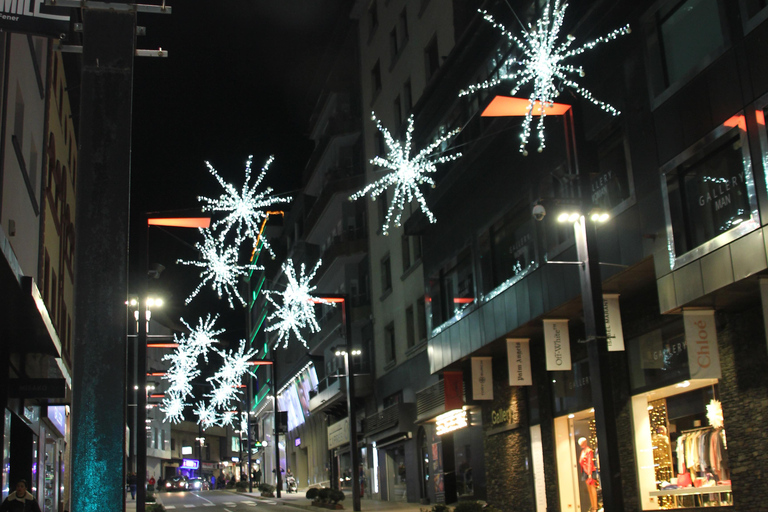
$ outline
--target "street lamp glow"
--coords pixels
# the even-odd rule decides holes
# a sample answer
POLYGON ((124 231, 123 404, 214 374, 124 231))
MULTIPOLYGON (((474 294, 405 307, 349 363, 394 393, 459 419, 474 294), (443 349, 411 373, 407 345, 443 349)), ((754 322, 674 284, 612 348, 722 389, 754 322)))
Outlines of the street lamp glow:
POLYGON ((557 217, 557 221, 561 223, 563 223, 567 221, 569 217, 569 214, 565 212, 563 212, 557 217))
POLYGON ((576 212, 569 214, 568 220, 571 222, 575 222, 579 219, 580 215, 580 214, 576 212))

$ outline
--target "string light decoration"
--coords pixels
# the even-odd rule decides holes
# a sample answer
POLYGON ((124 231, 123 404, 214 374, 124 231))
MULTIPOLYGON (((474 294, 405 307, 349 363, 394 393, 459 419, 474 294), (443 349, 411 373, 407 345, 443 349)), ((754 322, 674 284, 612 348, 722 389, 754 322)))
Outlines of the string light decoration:
POLYGON ((203 269, 200 275, 201 281, 184 303, 189 304, 206 284, 210 283, 212 288, 217 292, 219 298, 226 294, 230 307, 234 309, 233 297, 237 298, 242 306, 247 305, 238 290, 238 282, 241 277, 246 277, 251 270, 264 268, 253 264, 238 265, 239 246, 225 246, 221 238, 215 239, 209 230, 199 228, 200 233, 205 237, 203 243, 198 242, 195 246, 201 253, 202 261, 176 260, 181 264, 199 267, 203 269))
MULTIPOLYGON (((225 192, 217 200, 199 195, 198 200, 204 203, 203 211, 218 212, 229 212, 224 218, 216 221, 211 226, 212 231, 223 227, 218 236, 220 241, 224 241, 230 231, 234 229, 235 235, 235 244, 239 245, 248 238, 258 240, 261 222, 267 218, 266 208, 274 204, 291 202, 291 197, 278 197, 270 195, 274 190, 268 187, 259 193, 258 188, 265 176, 271 164, 274 160, 274 155, 268 158, 255 182, 251 185, 251 166, 254 155, 250 155, 246 162, 244 183, 241 190, 226 182, 212 165, 206 161, 209 172, 215 177, 225 192)), ((274 258, 274 252, 265 238, 262 244, 274 258)))
POLYGON ((419 203, 421 209, 431 223, 435 223, 436 219, 428 207, 419 187, 425 184, 435 187, 434 180, 428 175, 437 172, 436 164, 452 161, 461 157, 461 153, 440 156, 436 158, 433 152, 445 142, 455 136, 460 130, 455 129, 439 137, 411 158, 412 136, 414 129, 414 115, 409 116, 405 142, 395 141, 390 132, 382 124, 373 112, 372 119, 383 136, 388 149, 386 158, 377 156, 370 160, 370 164, 392 171, 350 196, 353 201, 368 195, 375 201, 378 196, 390 188, 394 188, 393 196, 382 227, 382 233, 386 235, 392 222, 399 227, 405 206, 415 200, 419 203))
MULTIPOLYGON (((190 334, 186 338, 187 345, 196 353, 203 356, 206 363, 208 363, 208 358, 207 356, 212 344, 219 342, 214 337, 225 332, 225 329, 214 329, 214 325, 219 317, 218 313, 213 319, 209 313, 205 319, 199 318, 197 326, 193 328, 181 317, 181 322, 190 330, 190 334)), ((178 343, 176 336, 174 336, 176 342, 178 343)))
MULTIPOLYGON (((660 399, 648 403, 649 426, 650 425, 655 474, 655 480, 657 484, 657 489, 661 489, 661 482, 667 482, 668 484, 675 475, 673 464, 671 444, 668 434, 668 417, 666 403, 666 399, 660 399)), ((669 509, 674 508, 674 497, 670 496, 659 496, 657 498, 660 509, 669 509)))
POLYGON ((320 332, 320 327, 316 320, 314 308, 315 304, 324 304, 333 306, 334 304, 320 298, 312 297, 312 293, 317 287, 309 285, 322 264, 322 260, 318 260, 310 274, 305 274, 306 267, 304 263, 301 264, 298 277, 292 261, 288 260, 282 266, 282 270, 288 281, 284 291, 266 291, 265 295, 268 301, 274 306, 275 311, 266 318, 269 325, 265 328, 266 332, 278 331, 278 335, 274 348, 278 347, 283 341, 283 348, 287 348, 292 333, 308 349, 308 345, 301 332, 305 328, 309 328, 312 333, 320 332))
POLYGON ((546 116, 546 107, 552 107, 555 98, 560 94, 559 85, 571 88, 588 101, 615 117, 621 113, 609 104, 596 99, 589 90, 579 85, 572 76, 584 77, 583 67, 563 62, 592 49, 599 44, 611 41, 630 32, 630 26, 626 25, 579 47, 570 49, 575 38, 570 35, 561 40, 559 35, 568 4, 556 0, 551 8, 548 0, 541 18, 537 20, 535 29, 529 23, 528 30, 519 38, 508 30, 490 14, 484 10, 479 10, 485 19, 516 45, 522 54, 521 58, 514 57, 508 61, 506 65, 518 69, 512 73, 507 73, 460 91, 459 96, 469 95, 481 90, 492 88, 505 81, 510 81, 514 84, 510 94, 514 96, 522 87, 532 83, 533 87, 529 100, 521 135, 520 152, 527 156, 526 147, 529 141, 534 110, 540 116, 536 127, 540 144, 537 151, 542 152, 545 147, 544 121, 546 116))

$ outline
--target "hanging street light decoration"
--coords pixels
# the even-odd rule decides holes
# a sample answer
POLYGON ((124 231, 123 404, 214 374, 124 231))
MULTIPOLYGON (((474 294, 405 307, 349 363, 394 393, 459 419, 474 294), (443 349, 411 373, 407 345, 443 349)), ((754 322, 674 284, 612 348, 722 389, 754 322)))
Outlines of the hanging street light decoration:
POLYGON ((210 347, 223 358, 223 364, 215 374, 207 379, 213 388, 212 392, 203 396, 211 399, 209 409, 198 403, 198 420, 200 424, 215 422, 218 426, 233 425, 234 415, 231 411, 233 404, 242 393, 239 388, 242 378, 248 370, 250 359, 257 353, 255 349, 246 349, 247 341, 241 338, 238 350, 234 351, 220 350, 214 347, 210 347))
POLYGON ((420 189, 420 185, 427 184, 434 188, 435 184, 429 174, 437 172, 436 164, 452 161, 461 157, 461 153, 440 156, 435 158, 434 151, 458 133, 459 129, 453 130, 439 137, 411 158, 412 135, 414 128, 414 115, 409 116, 405 142, 395 141, 390 132, 383 125, 373 112, 372 119, 383 136, 388 149, 386 157, 377 156, 370 160, 370 164, 392 171, 350 196, 350 200, 356 200, 367 195, 373 200, 390 188, 394 189, 393 196, 382 227, 383 234, 387 234, 391 223, 399 226, 405 206, 415 200, 419 203, 421 209, 431 224, 437 221, 428 207, 420 189))
POLYGON ((305 274, 306 266, 302 263, 297 277, 293 262, 289 260, 282 264, 282 270, 288 281, 284 291, 266 291, 266 299, 274 306, 275 310, 267 319, 268 325, 265 330, 269 332, 278 331, 278 336, 274 347, 277 348, 283 341, 283 348, 287 348, 292 333, 308 349, 307 343, 300 330, 308 327, 312 333, 320 332, 320 328, 315 317, 314 305, 319 304, 325 304, 333 306, 331 302, 311 296, 316 287, 309 285, 323 262, 319 259, 310 274, 305 274))
POLYGON ((234 310, 233 297, 237 298, 242 306, 246 304, 238 290, 238 282, 241 277, 246 277, 252 269, 264 269, 257 265, 250 264, 238 265, 239 249, 238 245, 226 246, 221 238, 215 239, 209 230, 199 229, 204 238, 203 243, 198 242, 195 246, 201 253, 202 261, 176 260, 182 264, 200 267, 204 270, 200 272, 201 281, 184 303, 189 304, 206 284, 210 283, 212 288, 217 292, 219 298, 226 294, 230 307, 234 310))
POLYGON ((480 90, 492 88, 505 81, 510 81, 514 84, 510 94, 514 96, 522 87, 532 83, 533 87, 529 99, 521 136, 520 151, 527 156, 527 146, 531 132, 532 117, 539 114, 537 126, 539 145, 538 151, 542 152, 545 147, 544 121, 548 108, 552 107, 563 86, 571 88, 588 101, 614 116, 618 116, 620 112, 609 104, 596 99, 589 90, 578 84, 573 76, 584 77, 583 67, 563 62, 592 49, 599 44, 611 41, 630 32, 629 24, 576 48, 570 48, 575 38, 569 34, 563 41, 559 36, 564 17, 568 4, 555 0, 552 8, 548 0, 541 18, 537 20, 535 29, 529 24, 528 30, 519 38, 507 29, 485 10, 479 10, 487 21, 500 30, 502 34, 515 44, 522 54, 520 58, 514 57, 507 62, 507 66, 518 70, 510 73, 502 74, 496 78, 471 86, 460 92, 459 97, 472 94, 480 90))
MULTIPOLYGON (((218 212, 228 212, 224 219, 216 220, 211 227, 212 231, 223 227, 218 236, 220 241, 224 241, 230 231, 234 229, 235 235, 235 244, 239 245, 249 238, 255 242, 259 237, 260 225, 268 216, 266 210, 269 206, 280 203, 290 203, 292 197, 278 197, 270 195, 274 190, 269 187, 260 192, 257 190, 271 164, 274 160, 274 156, 270 156, 252 186, 250 183, 253 154, 246 160, 245 179, 241 190, 226 182, 209 162, 205 162, 209 171, 217 180, 225 192, 217 200, 199 195, 198 200, 204 203, 203 211, 218 212)), ((262 243, 272 256, 276 256, 265 238, 262 243)))

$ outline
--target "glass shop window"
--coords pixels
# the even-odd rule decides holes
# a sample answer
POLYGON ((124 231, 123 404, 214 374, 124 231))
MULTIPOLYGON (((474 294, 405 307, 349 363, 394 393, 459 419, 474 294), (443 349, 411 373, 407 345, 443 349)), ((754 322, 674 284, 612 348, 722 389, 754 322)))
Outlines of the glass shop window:
POLYGON ((451 264, 447 265, 428 280, 428 300, 431 305, 431 316, 433 329, 452 319, 461 317, 462 312, 475 302, 474 285, 474 276, 472 266, 471 249, 465 248, 456 257, 451 264))
POLYGON ((735 228, 751 218, 751 202, 749 189, 753 187, 746 141, 738 132, 730 131, 707 151, 695 153, 693 157, 666 172, 663 184, 666 188, 668 215, 674 241, 674 255, 678 257, 735 228))
POLYGON ((724 2, 717 0, 686 0, 682 1, 670 1, 657 11, 648 26, 647 35, 652 93, 656 97, 674 84, 682 81, 704 67, 711 60, 723 51, 728 42, 727 25, 724 2))

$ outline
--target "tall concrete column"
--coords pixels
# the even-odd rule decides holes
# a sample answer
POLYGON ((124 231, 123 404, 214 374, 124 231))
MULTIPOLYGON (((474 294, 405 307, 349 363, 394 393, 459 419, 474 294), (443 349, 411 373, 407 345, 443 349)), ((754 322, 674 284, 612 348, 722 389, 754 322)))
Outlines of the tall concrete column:
POLYGON ((95 9, 87 7, 83 9, 83 51, 79 139, 80 145, 77 190, 77 221, 75 303, 76 307, 74 349, 72 427, 72 510, 79 512, 123 511, 125 498, 126 350, 128 254, 130 162, 133 65, 135 50, 136 13, 128 10, 95 9))

